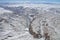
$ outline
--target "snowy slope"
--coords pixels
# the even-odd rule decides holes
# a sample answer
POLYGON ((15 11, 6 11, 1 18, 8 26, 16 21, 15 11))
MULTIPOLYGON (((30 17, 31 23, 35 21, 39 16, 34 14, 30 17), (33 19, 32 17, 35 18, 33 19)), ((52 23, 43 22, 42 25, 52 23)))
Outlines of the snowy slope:
POLYGON ((0 7, 0 14, 7 13, 14 13, 12 11, 6 10, 5 9, 0 7))
POLYGON ((45 38, 44 33, 48 32, 51 38, 51 40, 60 40, 60 5, 56 5, 58 6, 54 5, 41 4, 37 5, 39 4, 34 5, 30 4, 32 5, 26 4, 22 4, 24 5, 21 4, 19 5, 12 5, 0 6, 0 40, 45 40, 45 38), (32 36, 29 32, 29 27, 31 26, 29 26, 31 21, 34 19, 32 18, 35 18, 36 16, 36 18, 32 23, 31 25, 33 29, 34 32, 37 33, 39 33, 36 31, 42 31, 40 32, 42 36, 42 38, 34 38, 33 35, 32 36), (45 21, 46 21, 46 23, 42 22, 45 21), (46 24, 48 24, 47 28, 46 25, 46 24), (48 30, 48 31, 47 32, 47 30, 48 30))

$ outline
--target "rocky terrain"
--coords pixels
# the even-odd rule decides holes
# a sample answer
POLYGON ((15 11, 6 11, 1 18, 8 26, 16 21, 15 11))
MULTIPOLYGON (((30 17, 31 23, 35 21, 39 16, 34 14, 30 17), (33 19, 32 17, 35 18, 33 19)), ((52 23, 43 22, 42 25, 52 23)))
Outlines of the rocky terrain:
POLYGON ((19 5, 0 5, 0 40, 60 40, 60 5, 55 5, 41 4, 37 5, 39 4, 34 5, 33 3, 33 5, 29 4, 24 5, 26 4, 23 5, 21 4, 19 5))

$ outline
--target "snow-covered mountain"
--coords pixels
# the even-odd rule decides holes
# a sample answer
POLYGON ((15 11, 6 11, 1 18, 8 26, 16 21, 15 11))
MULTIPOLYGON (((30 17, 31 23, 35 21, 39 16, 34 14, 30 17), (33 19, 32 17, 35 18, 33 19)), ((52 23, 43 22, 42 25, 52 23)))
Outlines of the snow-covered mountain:
MULTIPOLYGON (((60 26, 60 5, 36 4, 36 5, 35 4, 33 5, 32 4, 26 4, 26 5, 25 4, 20 4, 20 5, 0 5, 0 40, 48 40, 48 37, 46 38, 46 35, 48 36, 50 36, 50 39, 49 40, 59 40, 60 39, 60 31, 59 31, 60 29, 59 29, 60 27, 59 26, 60 26), (33 31, 34 32, 38 34, 38 32, 39 32, 39 34, 41 34, 42 36, 41 38, 34 38, 35 35, 37 36, 36 34, 34 34, 32 35, 30 34, 29 29, 30 27, 32 27, 32 31, 31 32, 33 31), (48 33, 48 35, 44 33, 48 33), (34 19, 34 18, 36 18, 34 19), (39 31, 37 32, 37 31, 39 31), (47 26, 47 27, 46 26, 47 26)), ((39 35, 38 36, 39 37, 39 35)))

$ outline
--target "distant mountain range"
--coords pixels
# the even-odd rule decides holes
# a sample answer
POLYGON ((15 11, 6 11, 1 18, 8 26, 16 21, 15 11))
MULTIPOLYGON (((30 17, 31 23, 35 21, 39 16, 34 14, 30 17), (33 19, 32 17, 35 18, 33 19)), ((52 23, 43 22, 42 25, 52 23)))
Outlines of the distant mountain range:
POLYGON ((60 5, 60 3, 51 3, 47 2, 39 3, 40 2, 34 3, 25 2, 27 3, 23 2, 24 3, 10 3, 6 2, 8 3, 0 3, 0 5, 4 5, 13 4, 45 4, 56 5, 60 5))

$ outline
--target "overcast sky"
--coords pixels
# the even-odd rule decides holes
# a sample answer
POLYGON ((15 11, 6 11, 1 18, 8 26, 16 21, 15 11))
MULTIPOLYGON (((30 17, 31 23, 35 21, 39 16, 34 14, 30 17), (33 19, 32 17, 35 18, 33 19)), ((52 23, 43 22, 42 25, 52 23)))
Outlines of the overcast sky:
POLYGON ((0 3, 60 3, 60 0, 0 0, 0 3))

